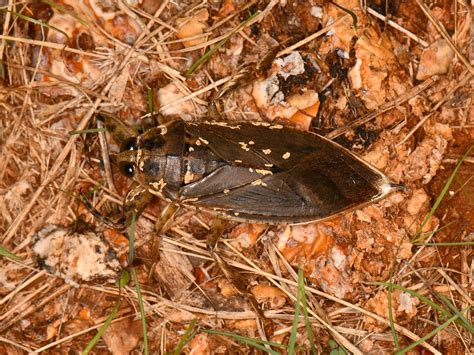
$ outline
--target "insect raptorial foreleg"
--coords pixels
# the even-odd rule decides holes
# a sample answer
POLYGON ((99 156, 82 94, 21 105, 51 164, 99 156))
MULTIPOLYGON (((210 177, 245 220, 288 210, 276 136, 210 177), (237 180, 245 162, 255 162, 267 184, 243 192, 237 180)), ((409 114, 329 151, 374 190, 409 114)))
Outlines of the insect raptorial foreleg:
POLYGON ((215 218, 212 223, 211 228, 207 237, 207 246, 211 256, 214 260, 225 276, 232 284, 242 296, 243 296, 251 303, 252 307, 260 319, 266 324, 267 320, 263 312, 260 308, 254 296, 250 293, 242 280, 236 272, 227 264, 216 250, 217 243, 224 231, 228 223, 229 222, 220 218, 215 218))

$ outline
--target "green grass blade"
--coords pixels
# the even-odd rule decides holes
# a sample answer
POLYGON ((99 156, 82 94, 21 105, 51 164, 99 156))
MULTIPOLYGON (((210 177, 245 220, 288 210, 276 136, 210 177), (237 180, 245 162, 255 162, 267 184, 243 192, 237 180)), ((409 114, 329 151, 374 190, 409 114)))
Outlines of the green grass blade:
POLYGON ((130 281, 130 273, 126 270, 122 270, 119 280, 117 282, 117 286, 120 288, 126 286, 130 281))
POLYGON ((97 333, 93 338, 88 344, 86 348, 83 350, 82 355, 86 355, 92 350, 103 335, 105 331, 109 326, 120 308, 121 303, 121 299, 120 296, 114 307, 104 323, 97 333))
POLYGON ((473 326, 464 316, 451 302, 448 298, 443 295, 439 293, 435 294, 451 311, 459 317, 459 324, 465 328, 466 330, 472 334, 474 334, 474 328, 473 326))
POLYGON ((74 135, 91 133, 95 133, 104 132, 108 130, 105 128, 93 128, 91 129, 77 130, 73 130, 69 132, 70 135, 74 135))
POLYGON ((131 222, 129 228, 129 254, 128 261, 129 265, 132 265, 134 260, 134 248, 135 232, 136 218, 137 220, 136 212, 132 214, 131 222))
POLYGON ((298 286, 297 293, 297 299, 295 305, 294 318, 288 346, 288 354, 290 355, 294 355, 295 353, 296 341, 298 328, 299 320, 299 311, 301 300, 301 293, 299 288, 298 286))
MULTIPOLYGON (((424 239, 427 237, 432 236, 438 233, 444 229, 457 222, 457 220, 455 219, 451 221, 433 231, 422 233, 420 233, 420 238, 424 239)), ((412 244, 416 244, 418 243, 414 243, 412 244)))
POLYGON ((198 319, 194 318, 189 324, 185 331, 185 332, 180 339, 173 353, 173 355, 177 355, 181 354, 182 350, 190 340, 192 340, 196 334, 196 330, 195 332, 194 329, 197 323, 198 319))
POLYGON ((190 76, 196 69, 204 63, 221 47, 236 33, 248 24, 251 20, 257 16, 259 12, 255 12, 257 13, 252 14, 227 36, 220 41, 213 47, 210 49, 193 64, 185 73, 186 76, 190 76))
MULTIPOLYGON (((421 301, 430 306, 441 314, 443 320, 453 316, 453 313, 445 309, 427 297, 420 294, 415 291, 411 290, 399 285, 388 282, 376 282, 371 284, 388 287, 392 286, 392 288, 397 289, 419 299, 421 301)), ((445 304, 449 308, 456 314, 458 314, 459 319, 455 322, 470 332, 474 332, 474 328, 472 325, 456 308, 449 300, 442 295, 438 294, 437 295, 445 304)))
POLYGON ((41 2, 46 4, 53 8, 55 8, 60 11, 72 17, 82 24, 83 26, 88 27, 89 27, 88 23, 84 20, 76 15, 75 13, 70 11, 63 6, 60 5, 52 1, 46 0, 41 0, 41 2))
POLYGON ((306 295, 304 278, 303 271, 300 267, 298 270, 298 291, 301 295, 301 304, 303 312, 308 339, 310 343, 310 350, 311 354, 316 355, 317 353, 310 321, 308 313, 306 295))
MULTIPOLYGON (((421 338, 417 341, 411 344, 407 347, 397 352, 396 351, 396 355, 402 355, 415 348, 422 343, 431 338, 447 327, 453 322, 458 319, 459 316, 456 314, 445 322, 423 337, 421 338)), ((471 306, 469 306, 464 310, 467 310, 471 308, 471 306)))
POLYGON ((27 21, 46 28, 59 32, 69 39, 70 38, 68 34, 62 30, 54 26, 52 26, 42 21, 35 19, 31 17, 11 10, 3 9, 2 10, 10 12, 13 15, 25 21, 27 21))
POLYGON ((351 11, 339 5, 332 1, 328 1, 332 4, 341 10, 345 12, 351 16, 353 21, 354 30, 358 31, 357 30, 357 25, 358 21, 357 17, 354 12, 351 11))
POLYGON ((268 341, 264 341, 260 339, 251 338, 239 335, 234 333, 207 329, 202 329, 203 332, 210 334, 215 334, 230 337, 242 343, 243 343, 267 353, 274 355, 280 354, 274 350, 266 348, 265 345, 283 348, 286 347, 282 344, 268 341))
POLYGON ((148 111, 152 116, 154 112, 153 97, 153 89, 149 87, 147 87, 147 101, 148 111))
POLYGON ((472 144, 458 161, 452 173, 448 179, 440 194, 434 204, 430 211, 421 224, 417 231, 412 241, 416 242, 420 241, 420 237, 421 231, 431 217, 432 217, 444 198, 450 187, 455 177, 463 162, 469 155, 474 148, 474 144, 472 144))
POLYGON ((14 254, 10 252, 5 248, 1 245, 0 246, 0 256, 6 257, 14 260, 19 261, 20 259, 19 257, 14 254))
POLYGON ((458 246, 474 246, 474 242, 444 242, 436 243, 438 242, 435 242, 431 243, 414 243, 415 245, 424 246, 441 246, 439 247, 445 246, 449 247, 458 246))
POLYGON ((131 270, 132 279, 133 279, 137 293, 137 297, 139 305, 141 320, 144 346, 144 350, 143 350, 145 355, 148 355, 148 346, 147 329, 146 318, 143 300, 140 286, 136 272, 136 269, 132 267, 131 270))
POLYGON ((373 282, 375 283, 370 283, 370 284, 388 287, 391 285, 392 288, 397 289, 419 299, 421 301, 427 304, 433 308, 434 309, 440 312, 443 316, 447 317, 451 317, 453 315, 452 314, 427 297, 422 295, 417 292, 396 284, 394 284, 390 282, 373 282))
POLYGON ((86 355, 94 348, 97 343, 102 337, 104 333, 111 323, 117 314, 118 310, 120 309, 121 301, 121 288, 127 284, 129 279, 128 273, 127 271, 122 271, 117 284, 119 288, 119 295, 117 296, 117 300, 111 312, 104 323, 100 328, 97 333, 93 338, 88 344, 86 348, 83 350, 82 355, 86 355))

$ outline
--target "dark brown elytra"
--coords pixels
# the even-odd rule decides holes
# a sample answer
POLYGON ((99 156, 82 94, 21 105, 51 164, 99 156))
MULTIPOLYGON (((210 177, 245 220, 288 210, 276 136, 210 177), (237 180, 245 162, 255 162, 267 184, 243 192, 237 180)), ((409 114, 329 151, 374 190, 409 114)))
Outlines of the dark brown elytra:
POLYGON ((264 122, 242 122, 234 123, 216 122, 188 123, 178 120, 148 130, 140 134, 109 115, 102 115, 106 126, 116 142, 122 147, 117 159, 121 172, 135 181, 125 199, 124 210, 128 222, 133 213, 139 215, 154 195, 176 204, 208 211, 228 219, 247 222, 278 224, 295 224, 319 221, 383 198, 401 186, 391 183, 385 175, 346 149, 319 135, 264 122))

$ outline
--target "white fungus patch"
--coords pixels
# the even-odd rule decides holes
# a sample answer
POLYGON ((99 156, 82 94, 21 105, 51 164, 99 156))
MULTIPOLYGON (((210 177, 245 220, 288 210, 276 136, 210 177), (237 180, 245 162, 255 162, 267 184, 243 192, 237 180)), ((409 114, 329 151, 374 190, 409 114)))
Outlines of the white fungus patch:
POLYGON ((33 252, 37 258, 38 264, 49 272, 63 279, 68 283, 76 286, 81 282, 86 282, 96 280, 104 280, 107 282, 112 282, 116 281, 120 268, 120 264, 114 252, 102 236, 92 231, 81 233, 75 233, 64 227, 55 225, 48 225, 35 234, 33 238, 35 241, 33 247, 33 252))

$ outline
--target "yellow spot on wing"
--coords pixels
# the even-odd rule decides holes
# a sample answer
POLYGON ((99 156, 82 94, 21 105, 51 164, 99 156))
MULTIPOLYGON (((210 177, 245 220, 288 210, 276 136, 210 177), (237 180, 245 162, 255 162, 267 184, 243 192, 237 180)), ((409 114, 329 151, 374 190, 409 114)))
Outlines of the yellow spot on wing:
POLYGON ((241 142, 239 142, 239 144, 243 150, 248 151, 251 149, 249 147, 248 149, 247 143, 241 142))
POLYGON ((194 202, 200 200, 197 198, 188 198, 190 199, 186 199, 182 201, 183 203, 194 202))
POLYGON ((273 125, 268 128, 270 129, 281 129, 285 128, 281 125, 277 124, 275 125, 273 125))
POLYGON ((262 151, 265 155, 269 155, 271 153, 271 149, 263 149, 262 151))
POLYGON ((291 152, 287 152, 281 157, 286 160, 287 159, 289 158, 291 154, 289 153, 291 152))
POLYGON ((263 169, 256 169, 256 172, 262 175, 270 175, 273 173, 269 170, 263 169))
POLYGON ((263 185, 261 186, 266 186, 268 185, 261 180, 262 179, 258 179, 254 181, 250 184, 254 186, 263 185))

